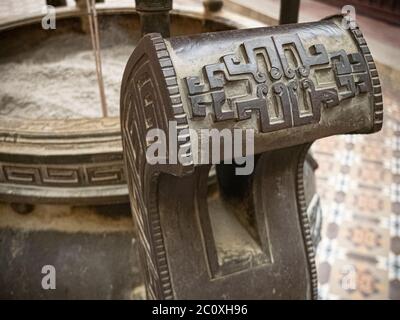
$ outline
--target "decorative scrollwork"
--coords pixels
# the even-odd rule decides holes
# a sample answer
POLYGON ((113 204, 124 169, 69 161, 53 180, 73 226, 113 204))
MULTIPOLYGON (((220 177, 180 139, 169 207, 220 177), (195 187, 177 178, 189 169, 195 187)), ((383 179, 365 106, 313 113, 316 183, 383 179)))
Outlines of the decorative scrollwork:
POLYGON ((213 115, 214 121, 235 120, 239 121, 249 119, 253 111, 258 115, 260 132, 267 132, 319 122, 321 115, 321 109, 334 107, 344 100, 369 92, 372 88, 367 66, 364 57, 358 52, 348 54, 345 50, 328 53, 323 44, 313 44, 306 50, 298 34, 282 34, 247 40, 240 44, 236 53, 222 55, 218 63, 205 65, 200 76, 196 75, 184 78, 187 86, 192 119, 204 119, 209 112, 213 115), (313 79, 322 69, 331 73, 333 82, 320 87, 313 79), (248 90, 247 95, 237 94, 233 88, 239 82, 244 83, 248 90), (263 94, 259 95, 261 87, 263 94), (208 111, 208 105, 213 107, 208 111))

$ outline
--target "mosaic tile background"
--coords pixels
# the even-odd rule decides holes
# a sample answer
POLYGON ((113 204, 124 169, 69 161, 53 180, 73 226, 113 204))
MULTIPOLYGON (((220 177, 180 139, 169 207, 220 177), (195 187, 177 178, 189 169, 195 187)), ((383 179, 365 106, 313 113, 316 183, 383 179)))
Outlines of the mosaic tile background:
POLYGON ((322 240, 317 252, 320 289, 320 299, 400 299, 400 123, 399 94, 395 82, 387 80, 382 83, 384 95, 384 105, 385 117, 382 131, 372 135, 351 135, 326 138, 315 143, 312 149, 319 166, 317 173, 317 185, 321 198, 324 219, 322 233, 322 240))

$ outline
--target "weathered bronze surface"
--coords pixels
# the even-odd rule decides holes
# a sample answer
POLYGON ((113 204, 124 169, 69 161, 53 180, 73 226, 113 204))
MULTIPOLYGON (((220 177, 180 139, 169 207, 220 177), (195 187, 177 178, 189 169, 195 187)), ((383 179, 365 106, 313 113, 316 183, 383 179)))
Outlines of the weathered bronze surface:
POLYGON ((158 34, 149 34, 142 39, 129 60, 124 73, 121 92, 121 123, 127 178, 147 292, 150 298, 169 299, 192 298, 223 299, 313 299, 317 298, 317 280, 314 253, 306 207, 304 176, 304 160, 310 144, 317 139, 336 134, 376 132, 381 129, 383 117, 381 88, 373 58, 358 27, 351 29, 342 24, 342 17, 333 17, 320 22, 177 37, 164 39, 158 34), (188 133, 189 128, 198 132, 202 129, 255 129, 255 171, 249 176, 234 176, 233 165, 216 165, 219 190, 210 190, 208 185, 209 165, 200 165, 195 162, 204 152, 188 133), (169 120, 176 120, 178 155, 182 162, 168 165, 148 165, 145 152, 152 142, 145 139, 147 131, 157 127, 167 133, 169 120))

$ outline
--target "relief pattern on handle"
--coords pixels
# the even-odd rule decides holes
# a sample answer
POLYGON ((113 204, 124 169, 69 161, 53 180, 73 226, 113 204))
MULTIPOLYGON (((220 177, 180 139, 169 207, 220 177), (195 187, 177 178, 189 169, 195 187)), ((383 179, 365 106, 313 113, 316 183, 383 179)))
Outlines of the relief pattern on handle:
MULTIPOLYGON (((358 43, 362 45, 361 52, 347 52, 343 49, 329 53, 322 42, 305 48, 298 34, 275 35, 247 40, 240 44, 236 53, 222 55, 217 63, 204 65, 201 72, 202 76, 189 76, 184 78, 187 88, 192 120, 205 119, 207 107, 211 105, 213 122, 250 119, 252 112, 258 115, 259 131, 263 133, 320 122, 322 108, 333 108, 345 100, 363 94, 370 93, 374 84, 374 93, 380 93, 380 88, 372 58, 363 40, 358 36, 361 32, 357 29, 350 31, 357 36, 358 43), (309 76, 312 71, 317 79, 319 72, 331 72, 332 82, 321 86, 309 76), (231 87, 235 87, 246 88, 241 93, 231 87)), ((375 121, 377 127, 381 121, 381 102, 377 96, 375 102, 376 108, 375 121)))

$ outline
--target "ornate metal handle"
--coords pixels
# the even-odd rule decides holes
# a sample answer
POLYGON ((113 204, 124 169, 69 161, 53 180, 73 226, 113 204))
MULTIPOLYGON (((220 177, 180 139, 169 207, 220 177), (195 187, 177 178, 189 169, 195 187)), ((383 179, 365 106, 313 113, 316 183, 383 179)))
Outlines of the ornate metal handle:
POLYGON ((158 33, 144 36, 128 61, 122 82, 121 101, 121 122, 125 161, 133 213, 137 226, 141 257, 149 298, 317 298, 317 283, 314 255, 307 216, 303 176, 304 157, 310 144, 317 139, 336 134, 374 132, 380 130, 383 118, 381 90, 375 63, 359 28, 348 29, 342 22, 342 17, 333 17, 319 22, 293 25, 222 32, 164 39, 158 33), (234 165, 216 165, 221 203, 215 204, 207 195, 209 166, 198 163, 204 151, 188 132, 214 129, 253 129, 255 133, 254 153, 256 157, 255 170, 250 176, 234 176, 234 165), (154 127, 165 131, 167 136, 176 131, 178 164, 169 163, 173 154, 168 154, 165 164, 150 165, 146 160, 146 151, 154 142, 145 138, 154 127), (239 227, 230 220, 233 215, 239 222, 239 227), (221 217, 215 216, 214 211, 224 213, 221 217), (171 132, 170 120, 175 121, 171 132), (232 238, 226 237, 234 229, 232 238), (223 206, 214 210, 213 205, 223 206))

